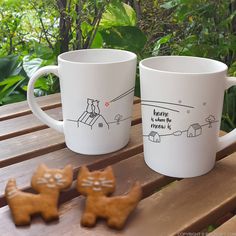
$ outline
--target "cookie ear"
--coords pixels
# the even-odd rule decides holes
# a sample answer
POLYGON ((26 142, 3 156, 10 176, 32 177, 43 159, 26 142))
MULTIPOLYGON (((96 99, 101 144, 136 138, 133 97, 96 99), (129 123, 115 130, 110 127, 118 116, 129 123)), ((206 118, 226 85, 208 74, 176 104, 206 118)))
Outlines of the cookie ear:
POLYGON ((46 165, 42 163, 42 164, 39 165, 37 169, 37 171, 44 171, 48 170, 48 167, 46 165))
POLYGON ((63 172, 72 182, 73 176, 73 170, 72 165, 69 164, 65 166, 63 170, 63 172))
POLYGON ((82 178, 86 178, 89 172, 90 172, 86 166, 81 166, 79 170, 79 172, 77 178, 77 189, 80 193, 81 191, 80 186, 80 182, 84 179, 82 178))
POLYGON ((70 174, 73 172, 72 165, 69 164, 65 166, 63 170, 64 173, 69 175, 70 174))
POLYGON ((79 171, 79 176, 82 175, 88 174, 90 172, 88 168, 85 166, 81 166, 80 170, 79 171))
POLYGON ((113 174, 113 170, 111 166, 109 166, 105 168, 104 171, 105 172, 108 174, 114 175, 113 174))

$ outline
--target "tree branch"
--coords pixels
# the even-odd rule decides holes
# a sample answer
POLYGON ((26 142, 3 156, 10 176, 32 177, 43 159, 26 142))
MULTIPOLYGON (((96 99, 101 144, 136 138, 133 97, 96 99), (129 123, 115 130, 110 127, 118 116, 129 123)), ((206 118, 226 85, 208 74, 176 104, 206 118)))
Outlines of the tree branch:
POLYGON ((46 40, 49 46, 49 48, 53 49, 54 48, 52 44, 48 38, 47 31, 45 28, 42 18, 39 16, 39 20, 42 27, 42 30, 44 34, 46 40))
POLYGON ((105 9, 106 5, 108 5, 110 2, 110 0, 108 0, 107 3, 106 3, 101 7, 100 11, 98 11, 97 15, 95 15, 92 22, 92 26, 93 28, 90 34, 91 35, 88 35, 85 42, 83 46, 83 48, 87 48, 91 47, 93 41, 95 37, 98 30, 99 25, 102 17, 102 15, 105 9))
POLYGON ((43 33, 47 42, 49 46, 49 48, 53 49, 54 48, 48 37, 48 33, 46 29, 45 28, 42 18, 38 13, 38 10, 34 4, 33 2, 32 4, 31 4, 35 11, 39 19, 42 29, 41 35, 43 31, 43 33))

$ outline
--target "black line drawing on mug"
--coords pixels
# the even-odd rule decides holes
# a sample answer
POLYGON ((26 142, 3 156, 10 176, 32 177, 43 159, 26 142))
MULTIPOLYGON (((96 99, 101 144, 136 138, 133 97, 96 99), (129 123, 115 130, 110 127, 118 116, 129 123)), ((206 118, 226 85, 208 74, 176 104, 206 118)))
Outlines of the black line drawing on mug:
POLYGON ((168 102, 162 101, 146 100, 141 100, 141 105, 143 106, 147 106, 159 108, 175 112, 180 112, 180 110, 175 107, 177 107, 182 108, 180 107, 185 108, 189 108, 187 111, 187 113, 190 113, 190 111, 189 109, 194 109, 195 107, 188 105, 182 104, 182 101, 180 100, 179 99, 178 103, 168 102), (161 105, 161 106, 158 104, 163 104, 166 106, 161 105))
POLYGON ((210 115, 204 120, 208 122, 201 125, 198 123, 194 123, 189 126, 187 130, 178 130, 172 133, 162 134, 160 134, 156 131, 150 131, 149 134, 142 135, 144 136, 142 137, 147 137, 149 141, 156 143, 160 143, 161 141, 161 137, 168 136, 172 136, 170 135, 176 136, 180 136, 184 133, 186 133, 186 137, 189 138, 193 138, 202 135, 203 129, 203 127, 207 126, 208 128, 212 128, 212 124, 220 121, 216 120, 215 116, 211 115, 210 115))
POLYGON ((94 99, 88 98, 87 97, 87 102, 86 109, 79 117, 77 120, 67 119, 68 121, 75 122, 77 123, 77 127, 79 127, 82 125, 84 125, 89 127, 92 129, 96 127, 99 128, 103 128, 110 129, 110 124, 115 124, 120 125, 120 123, 132 118, 131 116, 124 118, 123 119, 123 115, 119 114, 119 113, 114 116, 114 121, 108 122, 105 118, 101 113, 100 109, 99 104, 100 101, 94 99))
POLYGON ((133 92, 134 92, 135 87, 134 87, 130 89, 120 95, 113 99, 109 101, 109 103, 114 102, 128 95, 133 92))
POLYGON ((119 114, 116 114, 114 118, 115 121, 108 122, 108 124, 115 124, 119 125, 121 121, 122 122, 132 118, 131 116, 126 118, 123 118, 123 116, 119 114))
POLYGON ((181 100, 177 101, 180 103, 176 103, 161 101, 147 100, 141 100, 141 102, 150 103, 157 103, 164 104, 180 106, 190 108, 195 108, 195 107, 187 105, 182 104, 182 101, 181 100))
POLYGON ((188 129, 187 132, 187 137, 196 137, 202 134, 202 128, 200 124, 198 123, 193 123, 195 124, 191 124, 188 129))
POLYGON ((87 99, 87 105, 86 109, 77 120, 73 120, 67 119, 69 121, 77 122, 77 126, 84 125, 88 126, 92 129, 96 127, 99 128, 104 128, 109 129, 109 125, 104 116, 100 114, 99 102, 100 101, 88 98, 87 99))
POLYGON ((209 116, 205 119, 206 123, 207 121, 209 126, 207 127, 211 128, 212 127, 212 123, 216 122, 215 121, 215 117, 211 115, 209 116))
POLYGON ((141 103, 142 106, 148 106, 153 107, 160 108, 171 111, 175 112, 179 112, 181 111, 177 110, 165 107, 155 105, 149 104, 147 104, 141 103))
POLYGON ((105 102, 105 106, 108 107, 110 104, 111 103, 115 102, 127 96, 128 95, 132 94, 134 92, 135 88, 136 87, 132 87, 132 88, 123 93, 109 101, 105 102))

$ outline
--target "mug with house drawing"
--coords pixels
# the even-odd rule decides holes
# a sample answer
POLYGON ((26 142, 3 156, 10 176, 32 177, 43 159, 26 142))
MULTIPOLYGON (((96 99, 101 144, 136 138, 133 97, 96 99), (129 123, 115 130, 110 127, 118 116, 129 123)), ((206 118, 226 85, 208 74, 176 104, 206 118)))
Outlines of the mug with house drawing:
MULTIPOLYGON (((187 108, 186 114, 190 114, 190 109, 194 109, 195 107, 187 105, 183 105, 181 100, 177 103, 166 102, 162 101, 158 101, 142 100, 141 105, 154 109, 152 111, 153 118, 152 116, 150 120, 151 122, 150 126, 151 130, 142 136, 150 141, 156 143, 160 143, 163 138, 167 136, 179 136, 184 135, 188 138, 192 138, 200 136, 204 131, 204 127, 212 128, 214 123, 218 122, 214 115, 210 115, 205 118, 204 123, 200 124, 201 123, 193 123, 189 125, 183 130, 177 130, 173 132, 169 132, 172 130, 171 124, 172 120, 169 116, 169 113, 179 113, 184 111, 180 109, 187 108), (158 132, 160 130, 168 130, 166 133, 158 132)), ((203 106, 206 106, 206 103, 204 101, 203 106)))
MULTIPOLYGON (((78 118, 77 120, 68 119, 68 121, 76 122, 77 123, 77 127, 87 127, 91 129, 105 129, 109 130, 111 125, 115 124, 119 126, 121 122, 129 121, 131 120, 131 116, 125 117, 119 113, 115 113, 114 116, 114 120, 110 121, 107 120, 102 113, 100 107, 100 101, 94 99, 88 98, 87 99, 87 103, 85 109, 82 113, 78 118)), ((109 109, 110 105, 115 102, 117 102, 121 99, 129 95, 133 95, 134 89, 134 87, 109 101, 106 101, 104 104, 106 109, 109 109)))

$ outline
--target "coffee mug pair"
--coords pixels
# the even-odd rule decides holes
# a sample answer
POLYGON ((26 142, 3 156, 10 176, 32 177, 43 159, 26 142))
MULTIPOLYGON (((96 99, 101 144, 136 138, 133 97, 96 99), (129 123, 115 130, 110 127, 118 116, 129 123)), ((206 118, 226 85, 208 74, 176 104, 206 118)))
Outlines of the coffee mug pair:
MULTIPOLYGON (((165 175, 176 177, 192 177, 202 175, 214 168, 216 152, 232 144, 236 139, 236 129, 223 137, 218 138, 225 89, 236 84, 236 79, 227 77, 227 66, 220 62, 205 58, 181 56, 161 56, 142 60, 139 65, 140 69, 141 98, 144 152, 145 161, 150 168, 165 175)), ((75 152, 92 155, 103 154, 116 151, 124 147, 129 141, 131 124, 137 57, 134 53, 122 50, 108 49, 86 49, 64 53, 58 56, 58 66, 49 66, 39 69, 30 79, 28 87, 28 102, 31 109, 38 118, 49 126, 64 134, 67 147, 75 152), (63 117, 63 121, 56 121, 41 110, 34 99, 34 84, 39 77, 48 73, 52 73, 59 77, 60 82, 63 117)))

